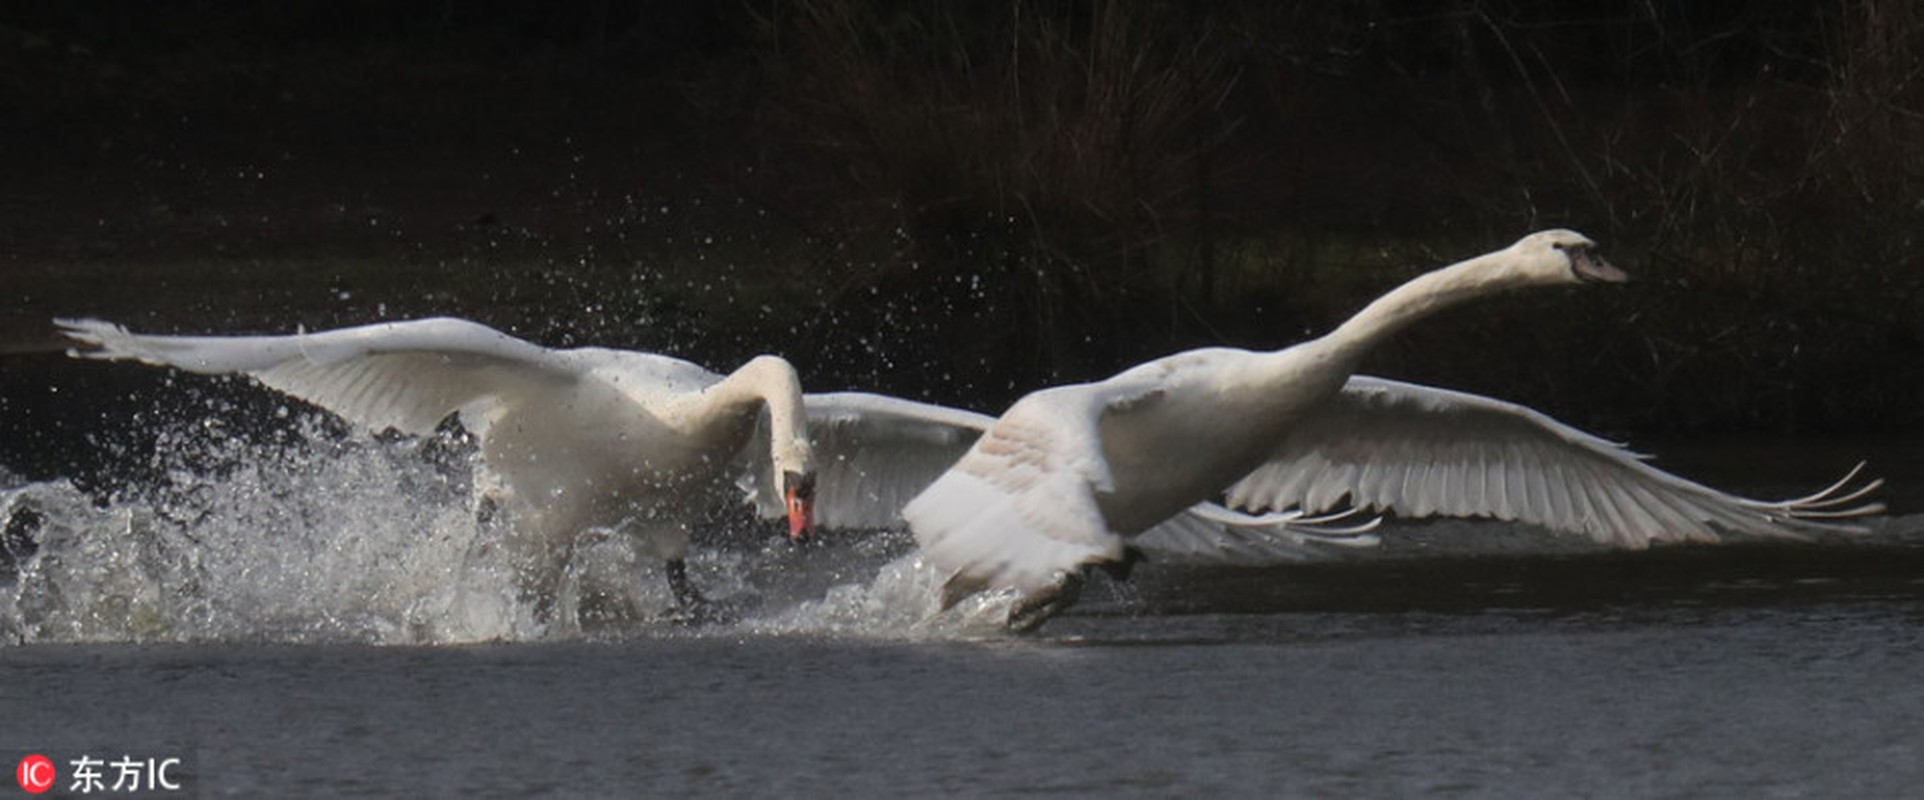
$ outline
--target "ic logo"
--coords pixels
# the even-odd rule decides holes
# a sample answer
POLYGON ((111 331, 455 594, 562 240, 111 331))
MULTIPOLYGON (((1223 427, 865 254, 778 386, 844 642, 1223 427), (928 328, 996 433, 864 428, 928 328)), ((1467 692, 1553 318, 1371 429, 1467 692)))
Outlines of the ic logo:
POLYGON ((31 754, 20 760, 16 770, 16 777, 21 788, 31 794, 40 794, 49 790, 56 781, 56 768, 52 761, 42 754, 31 754))

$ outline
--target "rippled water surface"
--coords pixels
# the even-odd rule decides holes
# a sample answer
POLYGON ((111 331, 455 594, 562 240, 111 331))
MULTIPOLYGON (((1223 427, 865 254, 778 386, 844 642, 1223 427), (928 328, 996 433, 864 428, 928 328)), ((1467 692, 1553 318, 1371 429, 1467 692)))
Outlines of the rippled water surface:
POLYGON ((1924 695, 1915 688, 1924 660, 1916 598, 1884 598, 1759 608, 1631 608, 1570 614, 1504 611, 1457 614, 1398 612, 1076 617, 1041 639, 906 641, 729 633, 639 635, 612 641, 463 646, 272 645, 36 646, 2 649, 9 747, 49 751, 185 754, 194 784, 208 795, 646 796, 704 794, 784 796, 957 794, 1403 796, 1905 796, 1924 776, 1924 695))

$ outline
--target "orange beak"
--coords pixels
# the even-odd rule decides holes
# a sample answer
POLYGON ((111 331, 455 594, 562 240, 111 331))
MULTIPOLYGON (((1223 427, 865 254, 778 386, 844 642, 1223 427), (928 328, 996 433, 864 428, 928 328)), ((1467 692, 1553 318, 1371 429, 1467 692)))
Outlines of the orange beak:
POLYGON ((792 542, 800 543, 808 541, 814 533, 813 506, 812 499, 801 494, 796 487, 790 486, 786 491, 786 508, 789 527, 789 535, 792 542))

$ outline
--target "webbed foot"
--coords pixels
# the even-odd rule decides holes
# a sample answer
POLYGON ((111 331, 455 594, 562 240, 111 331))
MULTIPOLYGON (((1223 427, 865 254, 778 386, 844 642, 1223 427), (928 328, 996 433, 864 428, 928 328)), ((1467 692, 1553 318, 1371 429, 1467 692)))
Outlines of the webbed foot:
POLYGON ((940 611, 947 611, 962 601, 988 587, 987 582, 979 578, 966 576, 961 573, 957 573, 944 582, 941 590, 940 611))
POLYGON ((1082 571, 1078 569, 1061 572, 1055 584, 1019 598, 1009 611, 1006 624, 1010 630, 1020 633, 1033 632, 1055 615, 1072 606, 1079 600, 1085 581, 1082 571))

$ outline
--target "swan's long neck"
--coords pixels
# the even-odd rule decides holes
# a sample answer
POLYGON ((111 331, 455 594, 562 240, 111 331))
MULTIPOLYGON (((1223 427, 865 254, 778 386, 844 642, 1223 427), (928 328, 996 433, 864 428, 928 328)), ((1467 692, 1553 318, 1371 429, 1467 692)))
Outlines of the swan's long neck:
POLYGON ((1504 268, 1497 261, 1508 256, 1508 251, 1498 251, 1470 259, 1420 275, 1378 298, 1333 331, 1310 345, 1328 359, 1343 365, 1346 373, 1354 368, 1368 351, 1390 335, 1419 320, 1467 300, 1526 285, 1532 282, 1524 272, 1504 268))
POLYGON ((763 408, 768 409, 771 435, 771 456, 778 469, 802 471, 812 467, 806 429, 806 415, 800 383, 796 372, 788 362, 776 356, 758 356, 714 386, 715 395, 711 402, 716 413, 744 417, 750 421, 763 408))

